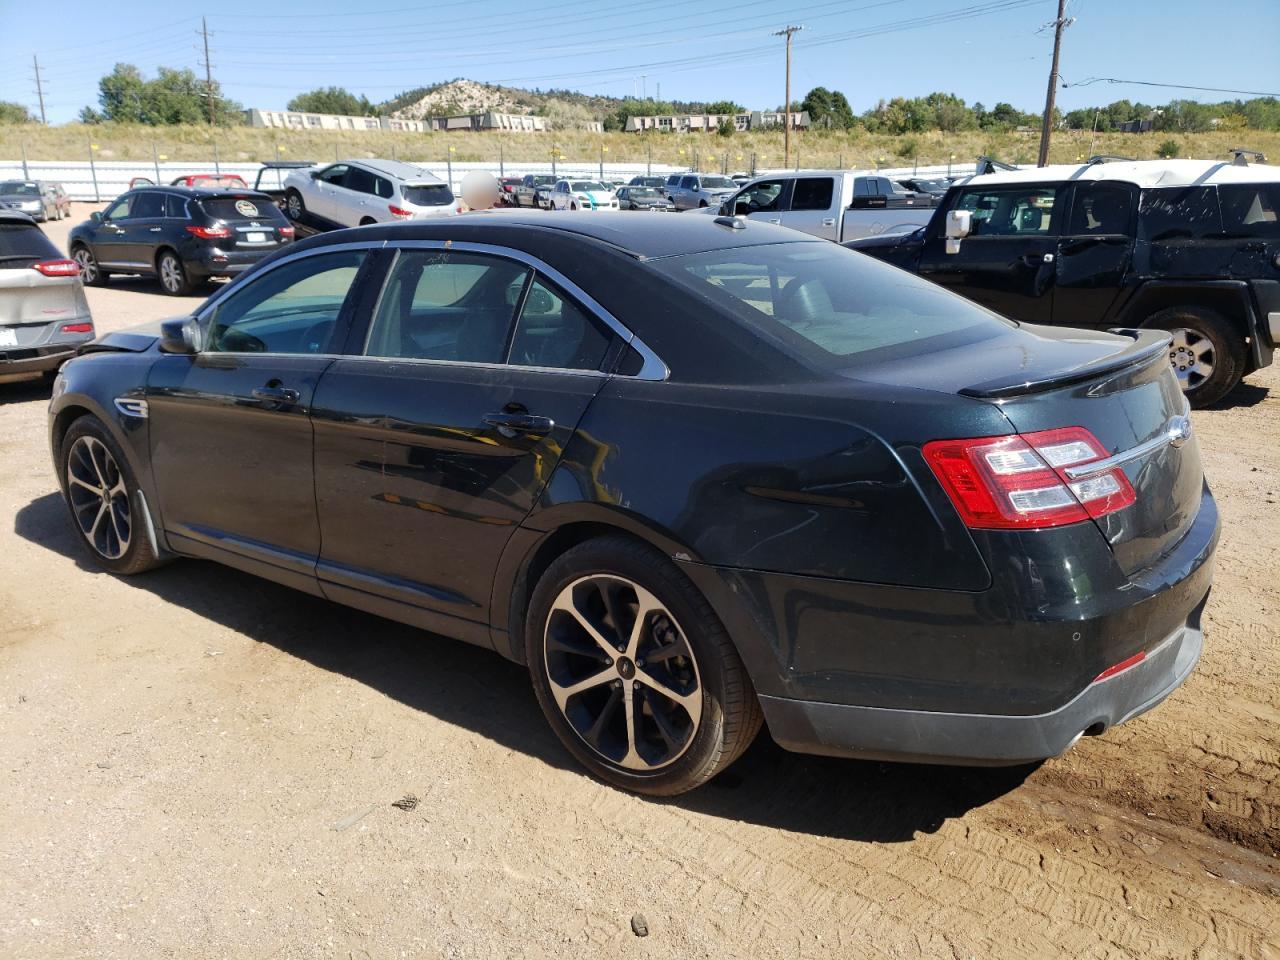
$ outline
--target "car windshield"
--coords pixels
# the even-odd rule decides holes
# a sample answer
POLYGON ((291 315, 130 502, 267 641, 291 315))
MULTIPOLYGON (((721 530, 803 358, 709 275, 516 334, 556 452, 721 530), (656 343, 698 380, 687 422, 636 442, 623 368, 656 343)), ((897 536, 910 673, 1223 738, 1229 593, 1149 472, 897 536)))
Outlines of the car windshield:
POLYGON ((704 189, 736 189, 737 185, 734 181, 727 177, 702 177, 701 182, 704 189))
POLYGON ((799 242, 732 248, 654 261, 652 266, 699 298, 722 307, 751 328, 817 364, 837 370, 868 362, 918 355, 940 349, 977 343, 1003 334, 1013 324, 930 283, 898 269, 825 242, 799 242))
POLYGON ((40 197, 40 192, 39 186, 35 183, 18 181, 7 181, 0 184, 0 194, 12 196, 25 196, 40 197))
POLYGON ((407 185, 402 186, 402 193, 405 201, 416 206, 445 206, 450 204, 455 200, 449 185, 443 184, 429 184, 407 185))
POLYGON ((604 191, 609 188, 598 182, 590 181, 575 181, 571 183, 571 189, 575 191, 604 191))

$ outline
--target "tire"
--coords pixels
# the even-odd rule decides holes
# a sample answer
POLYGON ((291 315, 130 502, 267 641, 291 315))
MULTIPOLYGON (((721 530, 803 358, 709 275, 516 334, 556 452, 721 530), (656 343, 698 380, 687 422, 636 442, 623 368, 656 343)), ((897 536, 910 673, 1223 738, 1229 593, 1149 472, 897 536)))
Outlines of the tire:
POLYGON ((181 260, 174 251, 165 249, 161 251, 156 260, 156 272, 162 289, 168 296, 186 296, 195 288, 181 260))
POLYGON ((576 203, 572 203, 569 208, 571 212, 577 212, 579 208, 578 207, 576 203))
POLYGON ((86 286, 103 286, 107 283, 108 277, 101 269, 92 250, 80 243, 71 249, 72 257, 80 267, 80 276, 82 283, 86 286))
POLYGON ((93 415, 85 415, 73 422, 58 445, 59 476, 73 526, 81 543, 99 565, 116 574, 133 575, 155 568, 162 563, 152 546, 138 485, 127 460, 105 426, 93 415), (115 491, 109 500, 103 497, 102 490, 115 491))
POLYGON ((1227 318, 1211 310, 1190 306, 1170 308, 1150 316, 1143 326, 1169 331, 1175 337, 1170 352, 1170 362, 1191 407, 1200 408, 1216 403, 1241 381, 1246 365, 1246 346, 1238 331, 1227 318))
POLYGON ((301 195, 296 189, 290 188, 285 195, 284 211, 289 219, 296 222, 301 221, 306 214, 306 209, 305 204, 301 195))
POLYGON ((525 623, 525 648, 535 692, 547 720, 568 751, 594 776, 622 789, 655 796, 672 796, 692 790, 729 766, 752 743, 762 724, 762 714, 745 668, 725 630, 704 598, 667 558, 649 546, 623 537, 602 537, 574 546, 549 566, 534 589, 525 623), (583 616, 596 625, 594 637, 583 625, 583 616), (637 609, 643 613, 642 628, 634 629, 637 609), (616 610, 619 631, 610 612, 616 610), (634 723, 627 725, 628 708, 634 723))

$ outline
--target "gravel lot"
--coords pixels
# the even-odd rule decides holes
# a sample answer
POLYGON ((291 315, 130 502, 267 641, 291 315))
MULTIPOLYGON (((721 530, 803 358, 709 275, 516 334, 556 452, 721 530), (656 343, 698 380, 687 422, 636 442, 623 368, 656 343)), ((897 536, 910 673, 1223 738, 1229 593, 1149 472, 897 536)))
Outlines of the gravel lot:
MULTIPOLYGON (((734 769, 694 795, 668 802, 639 799, 596 784, 575 768, 542 720, 524 672, 494 655, 355 612, 213 565, 189 560, 128 581, 98 572, 80 550, 56 490, 45 439, 46 386, 0 385, 0 514, 0 624, 0 957, 757 957, 1280 957, 1280 369, 1253 376, 1221 409, 1195 413, 1195 424, 1225 524, 1201 667, 1162 708, 1037 767, 988 771, 831 761, 784 754, 764 736, 734 769), (646 939, 631 932, 635 913, 647 919, 646 939)), ((118 282, 88 294, 100 332, 189 309, 148 282, 118 282)), ((65 241, 67 223, 48 225, 55 242, 65 241)))

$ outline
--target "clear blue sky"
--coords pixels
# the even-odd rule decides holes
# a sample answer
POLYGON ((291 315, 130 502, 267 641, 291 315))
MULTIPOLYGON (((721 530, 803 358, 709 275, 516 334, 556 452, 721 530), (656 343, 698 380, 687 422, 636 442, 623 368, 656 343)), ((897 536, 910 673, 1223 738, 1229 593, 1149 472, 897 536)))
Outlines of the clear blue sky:
MULTIPOLYGON (((456 77, 531 87, 563 87, 618 96, 641 92, 688 100, 733 98, 750 108, 773 108, 783 100, 783 41, 770 33, 790 23, 806 27, 794 38, 792 90, 797 99, 817 84, 844 91, 858 112, 883 98, 942 90, 991 106, 1002 99, 1028 111, 1042 108, 1052 43, 1052 31, 1041 29, 1056 14, 1056 0, 823 0, 779 5, 775 0, 638 0, 623 5, 575 0, 448 0, 424 5, 395 0, 258 0, 221 0, 208 11, 214 74, 227 95, 247 106, 279 109, 297 92, 333 83, 380 101, 406 89, 456 77)), ((1280 92, 1280 0, 1070 0, 1061 72, 1068 85, 1101 77, 1280 92)), ((36 106, 30 54, 39 53, 50 122, 73 120, 81 107, 96 103, 97 79, 119 61, 135 63, 149 75, 160 65, 200 69, 199 7, 169 0, 69 0, 40 15, 31 0, 0 0, 8 50, 0 65, 0 98, 36 106)), ((1060 91, 1063 110, 1124 98, 1161 103, 1178 96, 1218 101, 1226 94, 1099 83, 1060 91)))

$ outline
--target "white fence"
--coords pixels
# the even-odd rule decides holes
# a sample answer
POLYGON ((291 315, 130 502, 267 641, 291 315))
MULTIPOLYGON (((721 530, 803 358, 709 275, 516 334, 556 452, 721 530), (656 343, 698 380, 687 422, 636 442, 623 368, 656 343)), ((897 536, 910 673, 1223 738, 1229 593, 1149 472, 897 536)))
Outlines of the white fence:
MULTIPOLYGON (((125 191, 133 178, 143 177, 166 184, 178 176, 216 172, 240 175, 252 187, 262 166, 258 163, 145 162, 29 161, 0 160, 0 179, 34 179, 61 182, 73 200, 107 201, 125 191)), ((552 174, 553 165, 549 163, 454 162, 450 164, 423 162, 419 166, 442 179, 450 180, 456 193, 463 177, 474 169, 496 174, 552 174)), ((892 178, 914 176, 929 177, 973 174, 974 163, 963 164, 889 168, 877 172, 892 178)), ((604 175, 613 179, 625 179, 644 174, 664 175, 685 171, 685 167, 639 163, 604 163, 604 175)), ((554 172, 567 177, 590 179, 600 176, 600 164, 589 162, 564 162, 554 164, 554 172)), ((264 187, 277 188, 288 171, 273 171, 263 182, 264 187)), ((781 171, 777 168, 760 168, 757 175, 781 171)))

